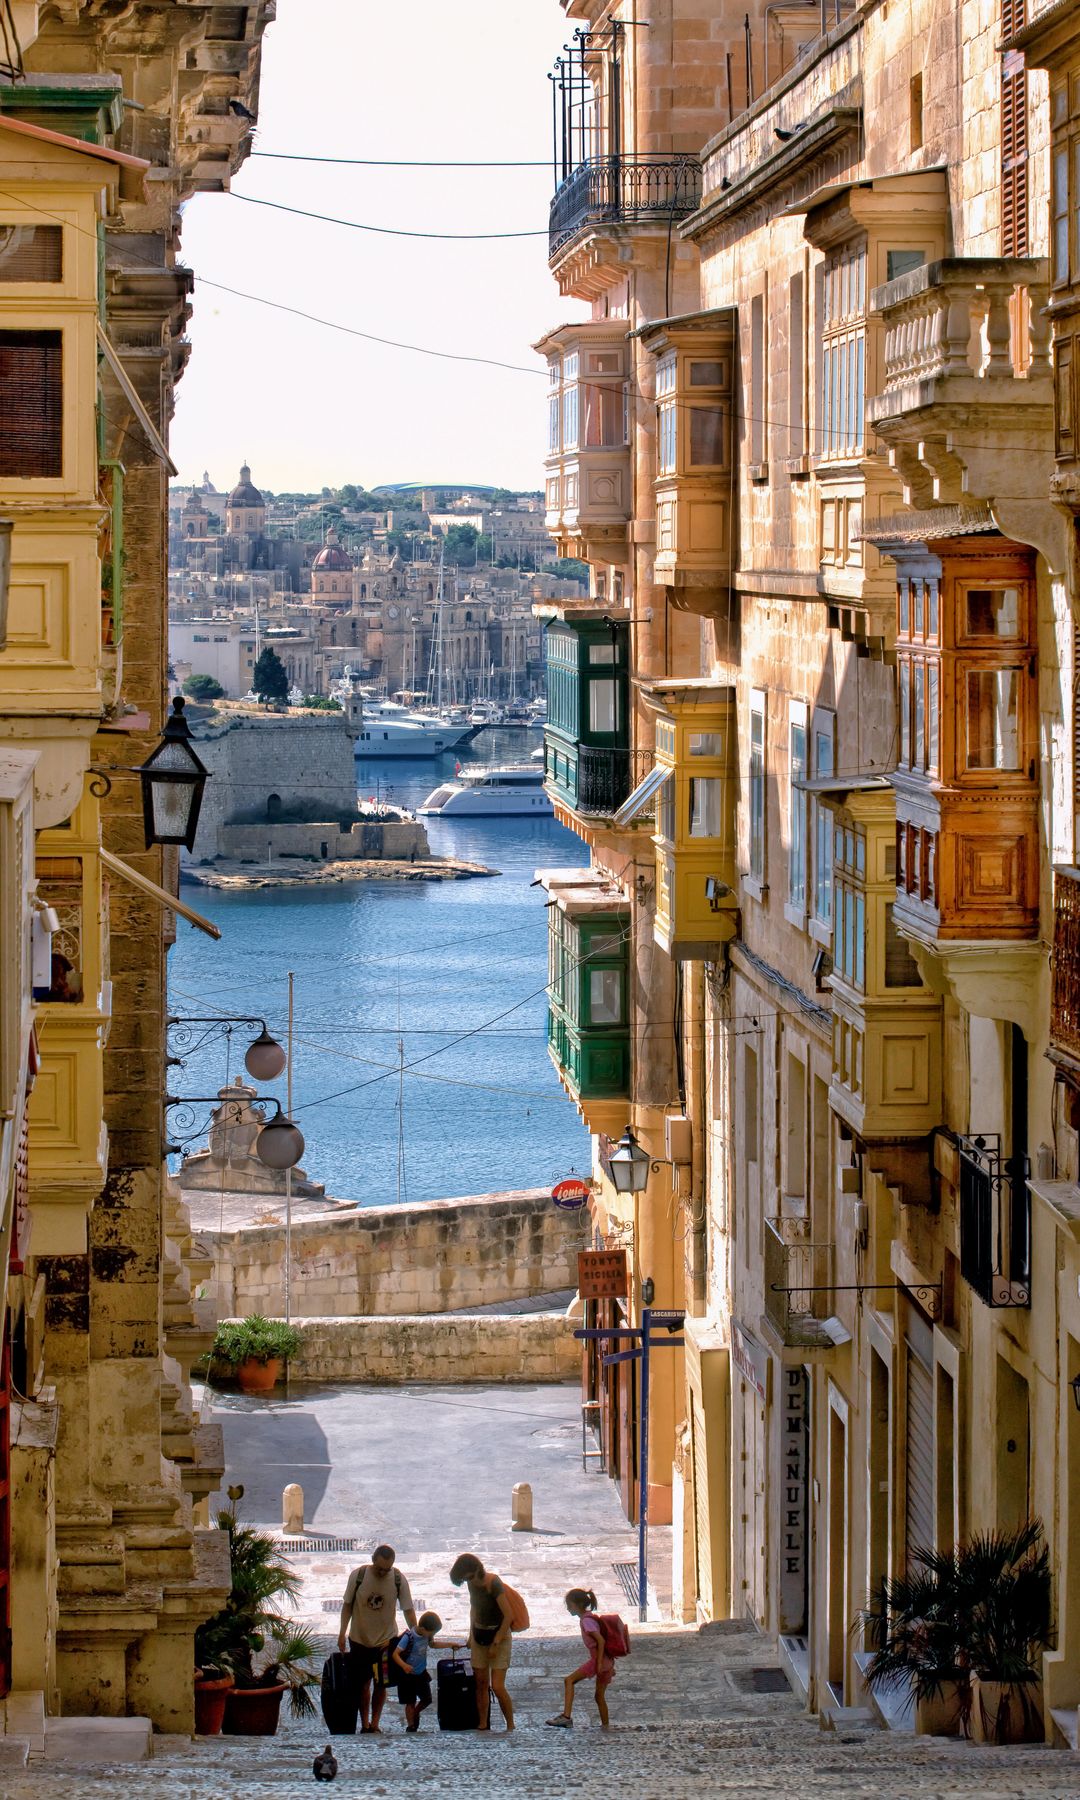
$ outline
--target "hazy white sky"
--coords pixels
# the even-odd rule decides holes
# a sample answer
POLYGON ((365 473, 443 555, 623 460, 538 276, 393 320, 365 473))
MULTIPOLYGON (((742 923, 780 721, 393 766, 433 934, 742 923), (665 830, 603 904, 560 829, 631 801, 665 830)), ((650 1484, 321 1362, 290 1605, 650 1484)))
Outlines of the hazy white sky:
MULTIPOLYGON (((544 365, 529 347, 545 330, 583 310, 561 299, 547 269, 545 237, 461 244, 379 236, 252 206, 227 194, 191 200, 184 212, 182 255, 199 276, 381 336, 504 360, 538 373, 456 364, 363 341, 196 283, 191 362, 179 387, 171 450, 183 480, 200 479, 205 467, 219 488, 231 485, 245 457, 256 481, 274 490, 402 480, 469 481, 539 487, 545 430, 544 365)), ((265 36, 257 150, 404 160, 550 159, 551 86, 545 75, 570 31, 557 0, 278 0, 278 17, 265 36)), ((552 166, 515 169, 409 169, 340 167, 253 158, 236 178, 235 191, 374 225, 425 231, 545 231, 552 166)))

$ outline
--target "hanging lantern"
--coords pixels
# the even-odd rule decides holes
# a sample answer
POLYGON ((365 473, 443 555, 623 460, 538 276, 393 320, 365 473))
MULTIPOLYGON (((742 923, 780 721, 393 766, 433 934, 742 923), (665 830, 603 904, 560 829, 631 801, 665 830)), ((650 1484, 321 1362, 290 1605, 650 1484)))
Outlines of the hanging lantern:
POLYGON ((272 1038, 264 1025, 260 1034, 250 1045, 245 1056, 245 1068, 254 1080, 261 1082, 275 1080, 286 1068, 287 1057, 284 1048, 278 1041, 272 1038))
POLYGON ((643 1192, 647 1184, 650 1167, 650 1159, 647 1152, 640 1146, 628 1124, 622 1137, 608 1157, 611 1181, 619 1194, 638 1194, 643 1192))
POLYGON ((142 788, 146 848, 159 844, 176 844, 193 849, 205 783, 209 773, 192 746, 192 735, 184 714, 185 700, 176 695, 160 744, 138 770, 142 788))
POLYGON ((255 1146, 256 1154, 266 1167, 279 1170, 289 1170, 298 1164, 305 1148, 305 1141, 298 1127, 283 1113, 279 1113, 260 1130, 255 1146))

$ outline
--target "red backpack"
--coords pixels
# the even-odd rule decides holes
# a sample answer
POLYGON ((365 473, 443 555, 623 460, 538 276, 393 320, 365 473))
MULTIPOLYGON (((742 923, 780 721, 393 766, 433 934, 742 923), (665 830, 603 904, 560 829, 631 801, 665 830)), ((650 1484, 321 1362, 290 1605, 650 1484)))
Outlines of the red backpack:
POLYGON ((594 1614, 603 1636, 605 1648, 609 1657, 616 1659, 629 1655, 631 1650, 629 1628, 619 1614, 594 1614))

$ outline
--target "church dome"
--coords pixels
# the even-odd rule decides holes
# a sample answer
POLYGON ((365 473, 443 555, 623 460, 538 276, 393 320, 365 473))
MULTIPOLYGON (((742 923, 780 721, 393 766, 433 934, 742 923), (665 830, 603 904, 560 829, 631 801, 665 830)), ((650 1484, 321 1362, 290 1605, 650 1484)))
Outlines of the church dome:
POLYGON ((240 471, 240 480, 229 496, 229 507, 263 507, 265 503, 260 491, 252 484, 250 467, 245 464, 240 471))
POLYGON ((353 566, 350 557, 341 547, 336 530, 331 528, 327 533, 324 547, 315 558, 312 565, 313 571, 351 571, 353 566))

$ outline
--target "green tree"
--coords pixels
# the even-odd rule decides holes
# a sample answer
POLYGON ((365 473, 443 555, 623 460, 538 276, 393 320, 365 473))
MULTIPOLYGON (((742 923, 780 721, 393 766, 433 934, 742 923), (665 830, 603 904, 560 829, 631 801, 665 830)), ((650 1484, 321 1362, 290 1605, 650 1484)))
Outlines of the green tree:
POLYGON ((576 559, 568 558, 561 558, 544 565, 543 572, 561 579, 575 581, 582 584, 587 584, 589 578, 588 565, 576 559))
POLYGON ((225 692, 224 688, 212 675, 195 673, 187 677, 182 684, 183 692, 198 703, 208 703, 223 697, 225 692))
POLYGON ((288 676, 284 665, 272 646, 267 646, 261 653, 255 665, 252 682, 253 689, 261 700, 287 702, 289 691, 288 676))
MULTIPOLYGON (((483 541, 480 534, 475 527, 469 524, 449 526, 445 535, 445 547, 446 561, 455 566, 471 566, 480 559, 482 554, 481 545, 483 541)), ((490 539, 487 539, 488 554, 490 558, 490 539)))

